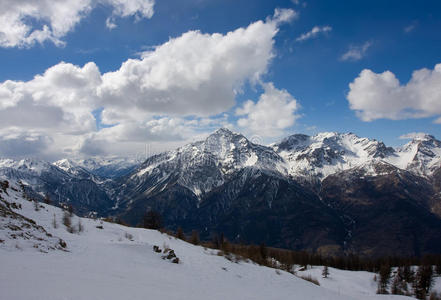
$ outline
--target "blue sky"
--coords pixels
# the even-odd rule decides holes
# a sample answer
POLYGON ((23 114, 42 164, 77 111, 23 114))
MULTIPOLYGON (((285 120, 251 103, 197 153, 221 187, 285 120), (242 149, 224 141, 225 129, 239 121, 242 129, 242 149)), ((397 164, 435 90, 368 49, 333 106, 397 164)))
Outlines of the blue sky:
POLYGON ((183 1, 121 0, 119 8, 107 0, 89 0, 89 6, 77 8, 71 0, 65 0, 65 8, 72 4, 72 11, 78 10, 78 15, 54 18, 60 11, 46 0, 32 1, 38 10, 30 12, 7 0, 0 15, 0 25, 4 28, 12 18, 28 26, 28 33, 0 32, 0 101, 13 104, 0 104, 0 115, 15 116, 14 107, 27 118, 41 109, 54 118, 53 123, 48 116, 24 125, 17 121, 3 122, 0 142, 7 150, 1 155, 34 155, 53 159, 69 155, 121 155, 135 152, 148 144, 159 151, 199 138, 219 126, 226 126, 250 136, 256 135, 266 143, 296 132, 311 134, 323 131, 353 132, 358 135, 383 140, 387 145, 395 146, 405 143, 398 137, 411 132, 426 132, 441 138, 441 121, 435 122, 441 116, 441 70, 435 71, 435 65, 441 63, 441 3, 437 1, 273 1, 187 0, 183 1), (194 67, 191 60, 181 62, 186 56, 172 57, 198 44, 180 38, 187 33, 200 30, 192 39, 204 39, 198 54, 212 69, 223 67, 219 57, 234 65, 234 73, 217 74, 215 70, 184 87, 179 82, 188 71, 181 74, 169 64, 181 64, 190 71, 194 67), (138 96, 129 85, 115 91, 111 85, 122 82, 139 73, 130 68, 130 76, 120 70, 121 65, 129 59, 144 61, 146 51, 155 57, 148 58, 151 62, 142 65, 148 69, 161 64, 154 60, 168 58, 164 66, 156 67, 154 75, 143 69, 150 76, 165 76, 154 80, 145 75, 140 82, 150 86, 167 82, 160 92, 141 89, 138 96), (68 91, 61 86, 77 75, 88 81, 98 78, 95 86, 69 85, 68 91), (260 21, 264 26, 243 36, 243 40, 230 38, 227 33, 249 28, 260 21), (246 60, 250 45, 270 46, 269 52, 246 60), (29 34, 48 25, 47 37, 31 40, 29 34), (191 90, 201 84, 208 87, 196 101, 191 90), (162 52, 154 50, 171 40, 182 41, 162 52), (413 72, 424 68, 428 71, 408 84, 413 72), (218 32, 227 46, 220 48, 215 45, 218 32), (55 76, 42 75, 54 66, 60 67, 55 76), (290 15, 285 19, 277 17, 276 8, 290 15), (111 81, 104 73, 119 71, 111 81), (90 61, 96 66, 83 71, 83 67, 90 61), (144 101, 146 97, 158 97, 155 101, 144 101), (35 75, 41 75, 41 80, 32 82, 35 75), (230 82, 226 77, 233 75, 235 82, 230 82), (116 24, 111 30, 106 21, 116 24), (232 98, 222 102, 221 95, 232 98), (241 58, 228 61, 235 54, 241 58), (390 71, 390 75, 380 75, 385 71, 390 71), (17 147, 31 149, 17 151, 17 147), (54 76, 66 79, 57 81, 54 76), (317 32, 308 34, 315 27, 317 32), (163 91, 169 87, 174 91, 163 91))

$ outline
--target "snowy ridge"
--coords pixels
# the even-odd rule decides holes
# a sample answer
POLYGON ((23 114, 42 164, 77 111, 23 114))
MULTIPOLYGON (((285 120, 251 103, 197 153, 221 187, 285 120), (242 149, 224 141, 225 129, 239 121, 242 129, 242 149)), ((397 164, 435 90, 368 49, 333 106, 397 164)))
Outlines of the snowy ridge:
MULTIPOLYGON (((216 255, 216 251, 187 243, 156 231, 127 227, 92 219, 72 217, 72 226, 81 223, 84 231, 70 234, 61 222, 63 211, 53 206, 42 204, 42 208, 36 211, 32 203, 16 195, 9 199, 22 207, 13 210, 44 228, 48 232, 63 239, 67 244, 66 251, 51 251, 43 254, 30 244, 21 243, 18 248, 10 249, 0 246, 0 260, 2 264, 0 275, 0 298, 17 300, 26 299, 48 300, 63 299, 124 299, 129 298, 134 300, 150 298, 155 299, 251 299, 256 300, 287 299, 340 300, 385 299, 410 299, 400 296, 367 294, 358 292, 351 283, 351 278, 348 274, 344 290, 338 291, 317 286, 286 272, 264 267, 248 262, 235 263, 216 255), (153 245, 171 247, 180 259, 180 264, 172 264, 153 251, 153 245), (58 223, 55 229, 53 225, 54 218, 58 223)), ((330 281, 336 271, 331 269, 330 281)), ((0 225, 4 224, 4 219, 0 218, 0 225)))
POLYGON ((242 135, 232 132, 227 129, 222 128, 213 133, 205 140, 189 144, 174 150, 151 157, 132 174, 131 179, 135 181, 141 181, 145 178, 153 179, 152 189, 166 181, 170 177, 177 177, 177 183, 189 189, 197 196, 208 192, 224 183, 227 179, 238 171, 247 168, 255 169, 281 176, 286 176, 287 172, 285 164, 282 158, 270 148, 252 143, 242 135))
POLYGON ((106 178, 113 178, 121 176, 126 174, 132 170, 137 163, 136 163, 135 159, 122 158, 118 157, 108 158, 93 157, 85 159, 62 159, 53 163, 64 170, 74 174, 77 170, 81 170, 86 171, 96 176, 106 178))
POLYGON ((50 163, 44 161, 31 158, 29 158, 18 160, 14 160, 6 158, 7 159, 0 159, 0 168, 9 168, 24 172, 29 172, 34 174, 41 175, 42 172, 45 171, 49 170, 51 167, 50 163))
POLYGON ((428 135, 417 137, 401 148, 395 149, 385 146, 384 143, 366 138, 361 138, 351 133, 344 134, 332 132, 320 133, 314 136, 310 136, 298 134, 287 137, 279 143, 271 145, 274 150, 286 161, 289 174, 294 177, 303 177, 312 180, 317 179, 321 180, 332 174, 342 171, 381 161, 389 163, 399 168, 407 170, 421 176, 430 176, 437 168, 441 167, 441 142, 437 140, 432 136, 428 135))
POLYGON ((432 135, 422 134, 414 138, 408 143, 396 151, 395 154, 387 158, 388 161, 399 168, 408 170, 418 175, 426 176, 431 175, 436 169, 441 167, 441 141, 437 140, 432 135))

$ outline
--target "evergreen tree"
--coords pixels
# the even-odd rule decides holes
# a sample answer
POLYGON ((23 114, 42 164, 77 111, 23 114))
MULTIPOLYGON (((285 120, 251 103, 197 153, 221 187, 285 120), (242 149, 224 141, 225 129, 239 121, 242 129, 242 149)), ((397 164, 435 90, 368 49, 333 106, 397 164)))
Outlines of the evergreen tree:
POLYGON ((411 268, 409 264, 406 264, 403 268, 403 277, 406 282, 410 283, 414 281, 414 272, 411 268))
POLYGON ((146 212, 143 218, 143 227, 147 229, 152 229, 157 230, 161 228, 162 224, 162 222, 160 214, 157 212, 152 210, 148 210, 150 211, 146 212))
POLYGON ((192 233, 190 240, 190 244, 191 243, 195 245, 199 245, 200 241, 200 239, 199 234, 197 230, 193 230, 192 233))
POLYGON ((391 268, 390 266, 385 264, 380 267, 380 273, 379 271, 380 278, 378 284, 377 294, 387 294, 388 292, 387 290, 388 286, 391 276, 391 268))
POLYGON ((51 204, 52 202, 48 194, 45 194, 44 201, 45 204, 51 204))
POLYGON ((52 224, 54 228, 57 228, 58 226, 56 219, 56 216, 54 212, 52 224))
POLYGON ((413 286, 414 288, 414 295, 419 299, 425 299, 428 294, 433 282, 433 273, 432 266, 430 265, 421 265, 418 269, 415 278, 413 286))
POLYGON ((322 273, 323 278, 328 278, 329 274, 330 275, 329 271, 328 266, 325 265, 323 268, 322 273))
POLYGON ((185 241, 186 239, 185 235, 181 227, 178 227, 176 233, 176 238, 180 239, 185 241))

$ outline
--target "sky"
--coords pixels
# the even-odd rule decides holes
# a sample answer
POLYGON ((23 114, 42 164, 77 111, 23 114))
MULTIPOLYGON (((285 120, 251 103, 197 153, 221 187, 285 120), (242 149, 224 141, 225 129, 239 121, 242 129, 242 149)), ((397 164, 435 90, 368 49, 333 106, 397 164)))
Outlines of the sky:
POLYGON ((389 146, 401 146, 413 132, 425 132, 441 139, 441 3, 437 1, 409 1, 243 0, 3 0, 0 4, 0 157, 36 157, 50 160, 96 156, 135 156, 145 152, 156 153, 200 139, 221 126, 242 133, 255 142, 266 144, 295 133, 314 134, 325 131, 348 132, 383 141, 389 146))

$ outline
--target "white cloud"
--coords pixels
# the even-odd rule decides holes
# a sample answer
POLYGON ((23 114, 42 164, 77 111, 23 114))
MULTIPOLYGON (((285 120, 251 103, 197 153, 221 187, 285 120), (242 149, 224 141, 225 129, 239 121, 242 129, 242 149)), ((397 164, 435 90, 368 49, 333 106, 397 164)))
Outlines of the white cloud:
MULTIPOLYGON (((296 14, 290 10, 276 10, 274 16, 264 21, 258 21, 245 28, 240 28, 225 34, 205 34, 198 31, 191 31, 142 53, 141 59, 129 59, 115 72, 101 73, 95 63, 91 62, 81 67, 62 62, 52 67, 29 81, 6 81, 0 84, 0 135, 15 127, 21 135, 32 130, 49 137, 53 141, 47 150, 51 153, 81 153, 85 154, 118 152, 128 154, 148 142, 156 143, 163 148, 183 142, 216 126, 231 126, 225 113, 235 105, 235 98, 246 82, 256 85, 267 71, 274 54, 274 38, 281 23, 291 20, 296 14), (111 128, 97 128, 93 111, 102 111, 101 118, 104 124, 113 124, 111 128)), ((123 17, 129 11, 120 13, 123 17)))
POLYGON ((415 30, 418 24, 418 21, 413 21, 412 23, 407 26, 406 25, 403 29, 404 33, 410 33, 415 30))
POLYGON ((40 155, 47 149, 49 145, 52 141, 50 137, 39 133, 30 131, 26 132, 22 132, 20 129, 14 128, 9 128, 9 130, 7 131, 0 132, 0 157, 16 158, 16 157, 40 155))
POLYGON ((294 125, 295 121, 299 117, 296 113, 299 108, 296 100, 285 90, 280 90, 274 87, 273 83, 267 83, 263 85, 264 89, 264 93, 260 95, 259 99, 256 103, 250 100, 246 101, 241 108, 236 109, 236 115, 243 116, 237 120, 238 126, 243 128, 246 130, 264 137, 275 137, 281 135, 284 130, 294 125))
POLYGON ((379 74, 367 69, 363 70, 355 80, 349 85, 350 90, 347 96, 351 109, 356 111, 357 115, 364 121, 370 121, 383 118, 397 120, 401 119, 431 117, 439 117, 434 123, 440 122, 441 108, 441 64, 437 64, 433 70, 425 69, 421 69, 413 72, 412 77, 407 84, 402 85, 393 73, 388 71, 379 74))
POLYGON ((418 132, 412 132, 400 136, 399 139, 421 139, 427 137, 427 135, 426 133, 418 132))
POLYGON ((368 41, 363 44, 364 45, 356 46, 350 46, 347 52, 344 53, 340 58, 340 60, 345 61, 356 61, 360 60, 365 56, 368 49, 372 46, 372 42, 368 41))
POLYGON ((125 17, 134 16, 138 19, 143 18, 152 18, 153 12, 154 0, 19 0, 2 0, 0 3, 0 47, 29 47, 36 43, 42 43, 49 40, 58 46, 63 46, 64 42, 61 40, 68 32, 72 31, 74 27, 98 5, 108 6, 112 7, 112 15, 106 23, 108 27, 116 24, 112 21, 118 17, 125 17))
POLYGON ((270 24, 271 23, 276 26, 280 25, 282 23, 290 22, 298 17, 298 13, 295 10, 291 9, 280 8, 276 8, 273 16, 272 17, 268 17, 266 21, 270 24))
POLYGON ((323 27, 318 26, 314 26, 310 31, 303 34, 296 39, 298 42, 307 40, 315 37, 321 33, 326 33, 332 31, 332 27, 328 26, 321 26, 323 27))
POLYGON ((98 90, 98 94, 105 108, 103 114, 103 122, 113 124, 125 119, 142 118, 146 115, 159 114, 209 116, 221 113, 231 108, 235 103, 235 97, 245 82, 257 82, 266 71, 273 56, 274 37, 278 30, 278 24, 293 18, 294 12, 290 10, 276 10, 274 17, 269 19, 265 22, 258 21, 245 28, 241 28, 224 34, 205 34, 198 31, 190 31, 161 45, 143 53, 141 59, 131 59, 123 63, 119 70, 102 75, 103 83, 98 90))

